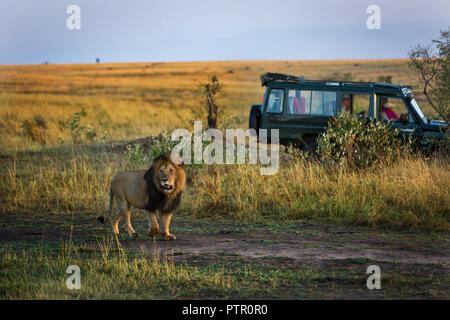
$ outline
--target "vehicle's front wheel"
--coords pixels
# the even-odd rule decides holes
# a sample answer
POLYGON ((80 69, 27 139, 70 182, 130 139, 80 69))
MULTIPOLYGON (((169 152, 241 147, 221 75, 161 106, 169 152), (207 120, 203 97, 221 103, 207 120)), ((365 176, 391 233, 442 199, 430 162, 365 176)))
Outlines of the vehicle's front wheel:
POLYGON ((318 156, 318 144, 317 137, 315 136, 307 136, 302 139, 301 140, 302 144, 301 142, 300 148, 303 152, 313 156, 318 156))
POLYGON ((317 141, 313 141, 306 143, 301 146, 301 150, 304 152, 308 152, 312 153, 313 152, 317 152, 318 146, 318 145, 317 141))

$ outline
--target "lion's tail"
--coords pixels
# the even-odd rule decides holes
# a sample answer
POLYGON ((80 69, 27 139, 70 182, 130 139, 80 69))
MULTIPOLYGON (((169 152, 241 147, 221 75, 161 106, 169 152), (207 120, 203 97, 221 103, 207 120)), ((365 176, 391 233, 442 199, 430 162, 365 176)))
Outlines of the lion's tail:
MULTIPOLYGON (((110 189, 110 194, 109 209, 108 218, 110 218, 112 213, 113 208, 114 196, 112 189, 111 187, 110 189)), ((103 225, 105 220, 103 216, 99 216, 97 219, 102 223, 103 223, 103 225)))

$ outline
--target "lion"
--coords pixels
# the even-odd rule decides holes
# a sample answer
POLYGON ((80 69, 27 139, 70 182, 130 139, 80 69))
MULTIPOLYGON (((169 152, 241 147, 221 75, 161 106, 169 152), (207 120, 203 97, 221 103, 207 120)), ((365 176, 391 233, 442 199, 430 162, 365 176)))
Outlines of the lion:
MULTIPOLYGON (((182 193, 185 186, 186 178, 184 167, 184 163, 180 160, 178 165, 172 160, 170 152, 159 155, 154 159, 151 166, 148 170, 126 171, 118 173, 111 182, 110 191, 110 196, 109 217, 111 217, 114 199, 118 202, 117 210, 119 215, 113 222, 110 218, 114 234, 121 238, 118 226, 121 219, 125 216, 127 230, 130 236, 135 237, 140 236, 132 227, 130 219, 130 207, 145 210, 148 220, 149 231, 148 236, 153 237, 159 233, 159 227, 156 215, 159 213, 162 225, 162 240, 175 240, 176 236, 169 232, 169 227, 174 210, 180 205, 182 193)), ((99 216, 99 220, 104 224, 104 218, 99 216)))

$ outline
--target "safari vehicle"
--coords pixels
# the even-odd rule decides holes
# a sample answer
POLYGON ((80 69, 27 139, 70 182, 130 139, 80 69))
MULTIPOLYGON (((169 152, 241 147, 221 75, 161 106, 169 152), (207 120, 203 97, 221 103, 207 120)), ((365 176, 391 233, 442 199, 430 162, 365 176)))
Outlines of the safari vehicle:
POLYGON ((381 83, 341 81, 332 81, 310 80, 300 77, 274 73, 267 73, 261 76, 262 85, 267 87, 262 104, 256 104, 251 107, 249 119, 249 128, 255 129, 258 135, 259 129, 279 129, 280 143, 285 144, 293 143, 306 150, 316 147, 318 135, 324 131, 329 120, 340 113, 344 113, 378 121, 382 121, 399 128, 399 134, 419 137, 422 145, 426 146, 431 139, 442 139, 446 126, 445 121, 429 121, 421 110, 411 91, 409 86, 381 83))

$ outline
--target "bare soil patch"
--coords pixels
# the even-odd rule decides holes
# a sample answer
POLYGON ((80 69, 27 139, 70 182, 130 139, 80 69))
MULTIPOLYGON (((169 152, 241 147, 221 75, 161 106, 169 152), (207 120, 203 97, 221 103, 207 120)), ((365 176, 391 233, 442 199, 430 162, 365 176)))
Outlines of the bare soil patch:
MULTIPOLYGON (((384 275, 398 276, 412 284, 411 291, 400 292, 394 297, 409 298, 435 298, 426 293, 435 288, 425 288, 424 280, 419 277, 440 277, 440 292, 450 292, 449 274, 450 266, 450 237, 448 233, 382 230, 367 227, 304 223, 288 224, 244 224, 206 220, 191 220, 185 217, 174 217, 172 231, 178 238, 174 241, 162 241, 160 237, 150 238, 145 235, 145 219, 136 215, 134 224, 136 230, 142 235, 137 239, 126 236, 119 241, 128 252, 146 253, 150 256, 158 255, 163 258, 169 258, 177 264, 187 264, 200 266, 233 263, 298 269, 304 266, 325 270, 360 274, 365 280, 367 267, 372 264, 379 265, 384 275)), ((0 221, 0 246, 10 245, 14 247, 19 243, 35 244, 70 240, 97 247, 101 238, 110 233, 108 224, 102 225, 92 216, 75 216, 72 221, 62 216, 47 217, 43 216, 28 217, 24 216, 1 216, 0 221)), ((351 299, 356 298, 374 298, 385 297, 380 293, 369 292, 365 287, 365 283, 354 283, 354 278, 347 283, 345 274, 341 279, 331 278, 318 280, 318 292, 323 292, 318 297, 351 299), (330 293, 329 285, 333 286, 335 294, 330 293)))

